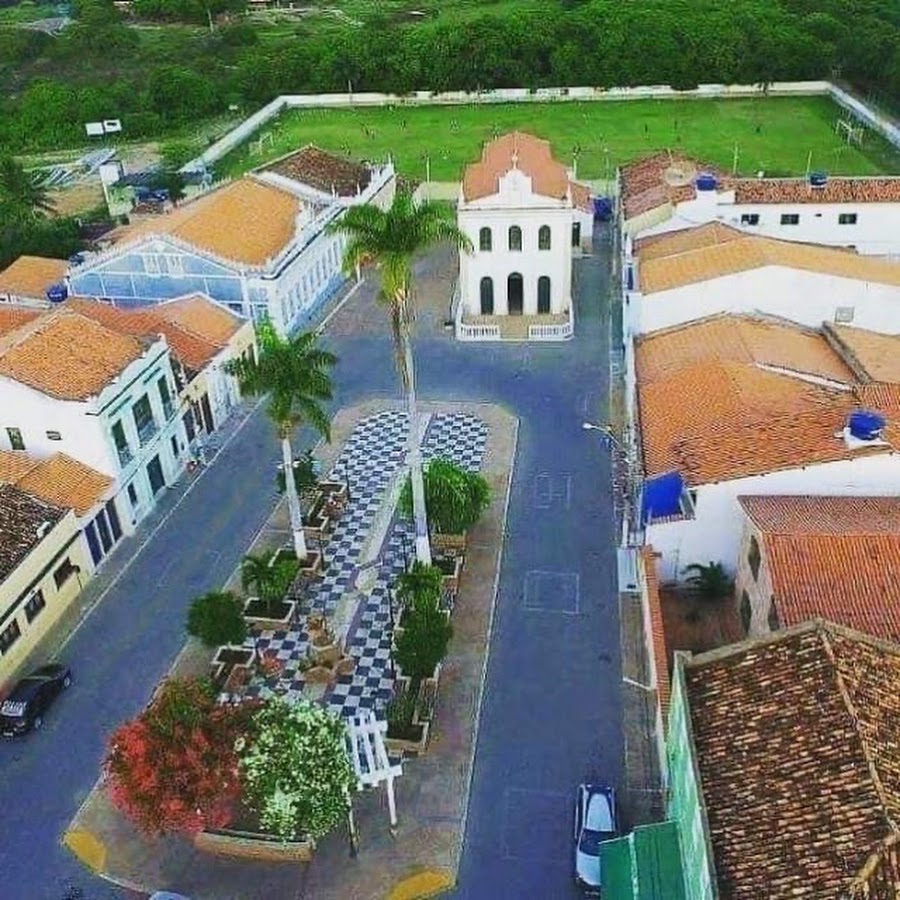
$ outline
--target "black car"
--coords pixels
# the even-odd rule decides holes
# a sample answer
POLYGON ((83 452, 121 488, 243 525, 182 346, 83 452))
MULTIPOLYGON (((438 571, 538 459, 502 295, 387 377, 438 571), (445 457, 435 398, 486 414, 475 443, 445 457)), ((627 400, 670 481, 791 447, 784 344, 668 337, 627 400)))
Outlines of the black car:
POLYGON ((67 666, 57 663, 50 663, 39 668, 18 682, 12 691, 0 706, 0 732, 4 736, 17 736, 42 727, 44 715, 56 696, 63 690, 69 687, 72 681, 71 671, 67 666))

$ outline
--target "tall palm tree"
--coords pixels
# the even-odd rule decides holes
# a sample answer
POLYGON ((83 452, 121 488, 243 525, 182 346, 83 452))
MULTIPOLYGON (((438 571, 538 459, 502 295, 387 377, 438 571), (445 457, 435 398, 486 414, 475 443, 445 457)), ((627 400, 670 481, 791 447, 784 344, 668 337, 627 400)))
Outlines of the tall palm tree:
POLYGON ((425 565, 431 564, 431 557, 423 483, 412 343, 412 321, 414 316, 412 282, 412 262, 416 255, 439 243, 450 242, 461 251, 471 251, 471 240, 455 225, 452 207, 428 201, 418 202, 407 192, 397 192, 390 208, 385 210, 370 204, 351 207, 331 228, 349 237, 344 256, 345 271, 353 271, 366 261, 374 261, 382 273, 379 300, 386 304, 389 310, 397 366, 403 388, 406 392, 408 419, 408 461, 410 469, 415 527, 417 559, 425 565))
POLYGON ((0 160, 0 206, 10 218, 23 221, 44 217, 55 212, 55 206, 40 175, 26 171, 21 164, 11 157, 5 157, 0 160))
POLYGON ((294 430, 303 423, 308 423, 326 439, 330 441, 330 422, 322 403, 331 399, 332 389, 329 370, 337 361, 337 357, 316 345, 317 337, 313 332, 301 333, 289 338, 280 337, 269 322, 265 320, 257 325, 258 357, 232 360, 226 370, 236 376, 243 392, 253 395, 269 394, 268 414, 274 423, 281 442, 288 505, 295 552, 299 560, 306 560, 307 552, 301 511, 295 483, 291 440, 294 430))

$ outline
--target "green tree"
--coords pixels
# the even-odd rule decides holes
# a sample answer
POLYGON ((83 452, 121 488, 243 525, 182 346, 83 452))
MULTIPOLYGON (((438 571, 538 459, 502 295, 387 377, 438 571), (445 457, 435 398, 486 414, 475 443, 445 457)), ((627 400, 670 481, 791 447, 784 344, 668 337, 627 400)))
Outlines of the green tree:
POLYGON ((432 676, 436 665, 446 657, 448 645, 453 633, 449 618, 435 606, 423 606, 419 608, 413 607, 404 620, 404 630, 396 642, 396 661, 405 675, 416 681, 432 676))
MULTIPOLYGON (((463 534, 477 522, 490 500, 490 488, 483 476, 466 470, 447 459, 435 458, 426 465, 424 475, 425 503, 430 526, 436 532, 447 534, 463 534)), ((411 484, 407 480, 400 497, 399 506, 402 515, 409 516, 412 512, 411 484)))
POLYGON ((413 307, 412 262, 417 255, 440 243, 451 242, 463 253, 471 250, 471 240, 456 226, 451 207, 427 201, 417 202, 407 193, 398 191, 388 211, 370 204, 351 207, 331 228, 350 237, 343 257, 345 270, 358 270, 361 264, 370 260, 375 262, 381 273, 379 299, 388 306, 399 375, 406 394, 408 417, 408 447, 415 526, 417 559, 430 565, 431 559, 423 481, 412 340, 413 307))
POLYGON ((270 614, 274 614, 276 608, 289 589, 296 573, 296 567, 291 559, 280 557, 273 561, 271 556, 258 554, 247 554, 243 559, 241 565, 241 582, 245 592, 255 591, 258 596, 266 605, 270 614))
POLYGON ((443 574, 440 569, 435 566, 424 564, 416 559, 408 570, 400 574, 397 579, 397 598, 413 609, 432 607, 437 608, 441 594, 443 574))
POLYGON ((705 600, 716 601, 728 596, 733 591, 734 581, 728 574, 721 563, 711 561, 706 565, 696 563, 686 566, 684 572, 687 576, 685 580, 692 590, 705 600))
POLYGON ((0 212, 10 221, 27 222, 47 216, 55 211, 55 206, 41 176, 37 173, 27 172, 20 163, 11 157, 0 158, 0 212))
POLYGON ((308 838, 318 840, 334 828, 347 813, 353 775, 346 747, 344 722, 325 708, 304 699, 294 704, 274 698, 254 716, 255 738, 244 745, 238 743, 241 770, 248 797, 259 813, 261 823, 268 832, 285 840, 308 838))
POLYGON ((330 371, 338 360, 333 354, 317 346, 317 337, 313 332, 301 333, 289 338, 280 338, 267 320, 257 326, 258 358, 233 360, 228 366, 228 371, 237 377, 243 392, 252 395, 269 394, 267 412, 276 427, 282 448, 282 457, 287 486, 287 498, 295 552, 298 560, 306 560, 307 554, 303 524, 292 464, 294 457, 291 440, 294 429, 307 422, 326 440, 330 440, 330 421, 322 403, 332 398, 330 371))
POLYGON ((189 609, 187 623, 187 633, 200 639, 206 646, 213 647, 224 645, 241 645, 245 639, 247 634, 247 625, 242 613, 242 603, 233 593, 226 591, 211 591, 194 599, 189 609))

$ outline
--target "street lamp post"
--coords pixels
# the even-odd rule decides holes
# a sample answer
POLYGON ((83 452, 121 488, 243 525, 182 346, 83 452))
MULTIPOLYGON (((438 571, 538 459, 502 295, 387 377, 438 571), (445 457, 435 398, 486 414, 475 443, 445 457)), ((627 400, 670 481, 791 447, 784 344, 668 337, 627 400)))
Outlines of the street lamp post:
POLYGON ((582 423, 582 429, 586 431, 597 431, 602 435, 604 444, 609 450, 615 446, 621 450, 621 445, 612 432, 612 426, 608 424, 597 424, 586 421, 582 423))

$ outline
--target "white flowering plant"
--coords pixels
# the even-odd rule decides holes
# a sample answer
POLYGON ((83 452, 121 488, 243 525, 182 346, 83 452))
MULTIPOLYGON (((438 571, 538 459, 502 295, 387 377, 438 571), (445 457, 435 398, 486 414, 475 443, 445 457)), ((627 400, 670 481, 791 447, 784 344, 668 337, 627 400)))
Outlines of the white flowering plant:
POLYGON ((285 840, 308 838, 317 840, 332 830, 347 812, 350 789, 354 778, 347 752, 344 721, 323 707, 306 701, 290 703, 278 698, 273 698, 254 716, 256 738, 238 750, 247 798, 259 812, 261 826, 268 832, 285 840))

